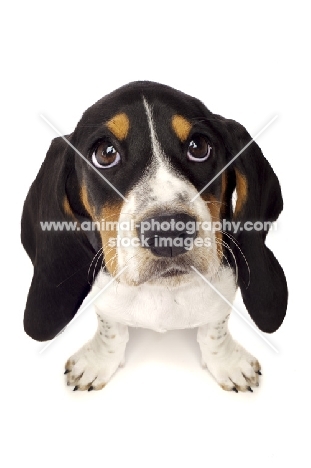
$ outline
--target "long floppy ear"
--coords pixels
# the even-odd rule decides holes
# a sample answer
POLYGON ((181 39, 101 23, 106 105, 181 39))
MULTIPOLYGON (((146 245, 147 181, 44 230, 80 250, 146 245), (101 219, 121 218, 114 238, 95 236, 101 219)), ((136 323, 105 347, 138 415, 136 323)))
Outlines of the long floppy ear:
MULTIPOLYGON (((88 281, 88 274, 90 266, 96 252, 96 248, 82 231, 74 229, 70 230, 64 229, 56 230, 48 226, 52 222, 67 223, 78 223, 79 220, 72 208, 71 200, 79 207, 80 190, 74 167, 74 153, 69 151, 67 145, 62 138, 56 138, 52 143, 39 172, 29 191, 24 205, 21 236, 23 245, 31 259, 34 266, 34 274, 28 295, 24 318, 24 328, 27 334, 40 342, 54 338, 68 323, 72 319, 91 287, 88 281)), ((83 216, 83 211, 79 214, 83 216)))
MULTIPOLYGON (((234 234, 228 231, 229 235, 234 235, 237 243, 231 242, 231 248, 235 255, 238 269, 238 284, 241 290, 244 303, 251 317, 259 328, 264 332, 271 333, 278 329, 282 323, 286 313, 288 293, 285 275, 277 259, 264 243, 268 230, 256 230, 265 222, 272 222, 276 220, 283 208, 283 204, 280 186, 278 179, 270 165, 263 155, 258 145, 253 141, 232 163, 228 169, 228 179, 227 196, 231 195, 234 188, 236 189, 237 197, 235 209, 226 210, 232 221, 239 222, 243 229, 234 234), (257 222, 254 230, 246 230, 253 226, 257 222)), ((227 151, 227 162, 231 161, 252 139, 243 126, 236 122, 218 117, 218 129, 222 128, 222 132, 227 151)), ((232 203, 228 199, 227 203, 232 203)))

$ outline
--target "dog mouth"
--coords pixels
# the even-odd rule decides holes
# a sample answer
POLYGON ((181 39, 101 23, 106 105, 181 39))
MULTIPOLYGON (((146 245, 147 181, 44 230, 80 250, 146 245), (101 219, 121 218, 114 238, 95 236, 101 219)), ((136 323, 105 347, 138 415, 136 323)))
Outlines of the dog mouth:
POLYGON ((179 268, 174 267, 165 271, 160 274, 159 275, 160 278, 171 278, 176 277, 181 275, 185 275, 189 273, 189 272, 179 268))
POLYGON ((191 275, 192 271, 189 265, 189 258, 181 258, 177 261, 172 262, 171 260, 165 259, 157 260, 149 263, 142 270, 139 277, 135 283, 137 285, 144 283, 169 285, 170 284, 181 284, 181 283, 189 280, 191 275))

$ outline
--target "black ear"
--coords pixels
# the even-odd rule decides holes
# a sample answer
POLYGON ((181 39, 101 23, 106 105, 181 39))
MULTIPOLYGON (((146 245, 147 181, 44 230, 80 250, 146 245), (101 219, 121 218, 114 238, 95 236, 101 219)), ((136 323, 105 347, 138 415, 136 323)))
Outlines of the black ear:
POLYGON ((27 334, 40 342, 54 338, 68 323, 72 319, 91 287, 88 281, 89 277, 89 268, 96 252, 94 247, 82 231, 62 229, 57 231, 42 228, 42 223, 57 222, 79 222, 75 212, 72 208, 72 202, 77 208, 77 216, 83 216, 83 207, 79 208, 80 187, 74 170, 75 158, 73 151, 69 151, 67 145, 62 138, 56 138, 52 143, 40 170, 28 193, 23 209, 21 238, 24 247, 31 259, 34 266, 34 273, 28 296, 24 317, 24 327, 27 334))
MULTIPOLYGON (((238 270, 238 282, 245 305, 251 317, 260 329, 265 332, 272 333, 281 325, 286 313, 288 294, 286 280, 283 270, 276 258, 264 243, 267 233, 267 223, 266 230, 245 230, 245 223, 249 222, 258 224, 246 224, 247 229, 253 226, 260 229, 260 223, 276 221, 283 208, 283 204, 280 186, 278 179, 270 165, 263 155, 258 145, 253 141, 228 168, 227 173, 228 186, 227 191, 227 196, 231 195, 234 188, 236 189, 237 197, 235 209, 226 210, 232 221, 239 222, 243 229, 234 234, 228 230, 228 234, 235 237, 237 244, 231 242, 231 247, 236 259, 238 270)), ((227 162, 231 161, 252 139, 243 126, 236 122, 218 117, 218 128, 221 132, 227 151, 227 162)), ((227 204, 231 204, 231 200, 226 199, 227 204)))

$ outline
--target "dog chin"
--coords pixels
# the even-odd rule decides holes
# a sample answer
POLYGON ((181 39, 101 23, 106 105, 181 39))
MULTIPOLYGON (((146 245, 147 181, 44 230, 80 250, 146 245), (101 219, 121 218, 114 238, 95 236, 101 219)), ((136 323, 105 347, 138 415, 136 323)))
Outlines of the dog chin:
POLYGON ((156 286, 174 287, 178 287, 190 282, 193 280, 194 276, 192 269, 188 268, 187 269, 174 266, 169 268, 160 269, 156 269, 152 268, 150 271, 146 271, 141 275, 133 282, 131 282, 132 285, 139 286, 143 284, 155 285, 156 286))
POLYGON ((171 286, 169 287, 178 286, 187 283, 191 281, 191 277, 193 272, 174 267, 173 267, 157 273, 147 281, 149 284, 158 285, 171 286))

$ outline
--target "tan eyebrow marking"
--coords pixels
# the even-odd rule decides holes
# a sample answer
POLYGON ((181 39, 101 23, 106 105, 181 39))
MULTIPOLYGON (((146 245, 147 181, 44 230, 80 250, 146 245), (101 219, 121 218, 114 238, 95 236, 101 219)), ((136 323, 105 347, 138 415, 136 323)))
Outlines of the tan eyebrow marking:
POLYGON ((174 115, 172 118, 172 125, 173 129, 177 136, 182 142, 186 140, 188 138, 192 125, 187 119, 180 115, 174 115))
POLYGON ((116 138, 120 140, 124 140, 127 136, 129 129, 130 125, 128 116, 124 113, 119 113, 121 114, 117 114, 109 120, 106 124, 109 130, 113 133, 116 138))

